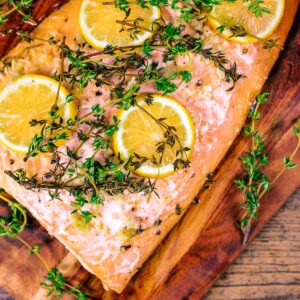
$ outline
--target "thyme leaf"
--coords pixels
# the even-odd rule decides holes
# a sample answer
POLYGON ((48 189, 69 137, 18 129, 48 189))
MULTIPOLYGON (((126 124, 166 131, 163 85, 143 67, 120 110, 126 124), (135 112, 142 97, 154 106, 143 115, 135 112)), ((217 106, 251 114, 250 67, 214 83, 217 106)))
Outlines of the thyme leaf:
POLYGON ((261 200, 265 193, 270 190, 274 184, 282 175, 285 171, 297 167, 293 160, 300 147, 300 120, 297 121, 294 127, 294 133, 298 141, 294 150, 290 157, 286 156, 283 159, 283 166, 279 173, 275 176, 273 180, 269 180, 269 175, 264 171, 265 167, 269 162, 266 145, 266 137, 262 136, 256 127, 256 121, 261 119, 261 115, 259 109, 260 105, 266 103, 267 99, 268 93, 264 93, 257 96, 255 108, 251 110, 249 114, 250 124, 244 127, 244 133, 251 141, 251 146, 248 151, 243 154, 240 158, 244 173, 242 178, 237 178, 235 182, 239 190, 243 193, 244 199, 240 207, 245 211, 238 225, 244 235, 243 240, 244 245, 247 241, 250 233, 252 221, 253 219, 257 219, 261 200))
POLYGON ((41 247, 40 245, 36 244, 32 246, 22 238, 19 235, 25 228, 27 224, 27 213, 24 207, 20 204, 11 200, 4 194, 5 190, 1 190, 0 195, 0 200, 1 200, 7 203, 11 211, 6 217, 0 217, 0 236, 7 236, 17 240, 23 244, 29 251, 29 255, 36 255, 41 262, 48 271, 48 274, 44 277, 47 281, 41 283, 41 286, 47 290, 49 296, 52 295, 56 297, 60 297, 64 294, 72 295, 78 300, 84 300, 89 299, 87 293, 83 291, 77 286, 73 286, 68 283, 63 276, 62 273, 55 268, 50 268, 46 261, 40 253, 41 247))
POLYGON ((0 29, 8 20, 10 15, 15 12, 16 12, 23 16, 22 21, 23 23, 28 22, 33 25, 37 25, 37 23, 30 17, 32 12, 30 8, 35 0, 1 0, 0 3, 0 29))

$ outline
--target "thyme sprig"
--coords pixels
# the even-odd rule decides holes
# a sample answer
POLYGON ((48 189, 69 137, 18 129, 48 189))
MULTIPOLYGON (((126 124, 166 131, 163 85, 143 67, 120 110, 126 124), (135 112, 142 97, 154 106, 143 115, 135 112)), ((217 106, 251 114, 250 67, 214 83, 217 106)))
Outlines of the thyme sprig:
POLYGON ((238 24, 233 24, 227 23, 229 24, 223 24, 218 27, 217 30, 222 33, 225 29, 230 31, 232 35, 229 37, 243 37, 248 36, 253 38, 263 43, 265 43, 264 44, 263 48, 266 49, 270 50, 275 47, 281 50, 283 50, 283 46, 279 44, 278 45, 279 38, 273 39, 265 39, 253 34, 245 29, 242 25, 238 24))
POLYGON ((0 1, 0 28, 2 27, 4 23, 8 21, 8 18, 12 13, 17 12, 23 16, 22 21, 23 22, 29 22, 33 25, 37 25, 37 23, 30 17, 31 15, 31 10, 29 9, 34 1, 35 0, 4 0, 0 1), (8 6, 8 10, 4 10, 4 6, 5 7, 8 6))
POLYGON ((8 216, 4 217, 0 217, 0 236, 12 236, 21 232, 22 232, 25 227, 27 223, 27 213, 25 208, 18 203, 9 199, 10 198, 6 197, 3 191, 0 191, 0 200, 6 202, 11 212, 8 216), (5 227, 1 226, 1 224, 6 226, 5 227))
POLYGON ((262 198, 271 188, 275 183, 287 170, 297 167, 293 160, 300 148, 300 118, 296 123, 294 129, 295 135, 298 141, 296 146, 290 157, 286 156, 283 159, 283 166, 279 173, 275 176, 273 180, 269 180, 269 176, 264 170, 269 161, 266 148, 266 138, 260 134, 256 127, 256 123, 261 117, 259 110, 260 105, 266 103, 268 92, 257 96, 255 108, 251 110, 249 117, 251 123, 244 128, 244 133, 251 141, 251 148, 240 158, 244 172, 244 177, 235 180, 237 186, 244 196, 244 200, 241 208, 245 211, 243 217, 237 224, 243 233, 243 244, 246 244, 249 236, 253 219, 257 219, 258 215, 258 212, 262 198))
MULTIPOLYGON (((162 57, 164 62, 173 61, 177 56, 181 56, 190 53, 200 54, 206 59, 212 61, 214 65, 224 72, 226 82, 233 84, 229 89, 230 90, 234 89, 235 83, 243 76, 237 72, 236 62, 230 62, 221 51, 215 51, 211 48, 207 48, 202 40, 185 33, 186 26, 184 25, 175 26, 170 23, 168 24, 161 23, 157 21, 155 31, 153 30, 153 34, 152 41, 144 43, 143 51, 148 56, 154 49, 150 48, 152 43, 158 43, 164 45, 162 57)), ((121 21, 116 21, 123 26, 122 30, 128 31, 132 34, 137 35, 141 33, 141 31, 146 31, 150 30, 138 24, 144 20, 138 19, 132 21, 128 21, 127 16, 121 21)))
MULTIPOLYGON (((156 20, 153 24, 151 29, 141 26, 142 19, 128 20, 128 13, 123 20, 117 21, 122 27, 122 31, 128 31, 134 37, 144 31, 151 31, 153 34, 152 38, 146 41, 140 46, 114 47, 109 45, 102 51, 87 54, 81 49, 73 50, 63 43, 59 45, 55 39, 51 38, 48 41, 20 32, 19 37, 25 39, 28 43, 35 39, 46 42, 60 48, 69 62, 69 69, 64 73, 63 80, 73 86, 78 83, 81 87, 86 87, 89 83, 94 81, 98 87, 104 85, 114 88, 119 88, 121 84, 127 83, 125 79, 137 75, 127 72, 132 68, 137 69, 140 78, 139 86, 147 80, 155 79, 143 76, 143 70, 148 73, 149 58, 152 58, 154 50, 159 50, 162 54, 164 62, 174 61, 177 56, 189 55, 189 53, 201 54, 205 59, 212 61, 225 75, 225 80, 232 85, 229 90, 233 89, 236 83, 243 75, 238 73, 236 63, 228 60, 223 52, 219 51, 215 51, 210 47, 205 47, 204 41, 191 35, 185 33, 186 25, 175 26, 170 23, 166 24, 161 20, 156 20), (113 58, 113 62, 108 64, 104 59, 113 58), (114 82, 117 76, 118 81, 114 82), (144 82, 140 79, 144 77, 144 82), (138 69, 143 66, 142 70, 138 69)), ((164 69, 157 65, 157 69, 151 71, 153 76, 155 70, 159 78, 159 73, 163 73, 164 69)), ((131 88, 136 90, 136 86, 131 88)), ((171 92, 175 91, 174 87, 171 92)))
POLYGON ((89 298, 86 292, 81 290, 78 286, 73 286, 67 283, 61 272, 56 268, 51 268, 48 273, 45 277, 46 281, 40 283, 41 286, 48 291, 47 296, 53 296, 56 298, 61 298, 64 294, 71 295, 77 300, 84 300, 89 299, 89 298))
MULTIPOLYGON (((191 9, 183 9, 176 4, 185 2, 188 6, 193 7, 191 6, 197 7, 197 11, 202 10, 200 11, 208 12, 212 9, 214 5, 221 5, 225 2, 233 3, 237 1, 235 0, 183 0, 173 0, 170 2, 166 0, 136 0, 135 3, 139 5, 143 8, 149 8, 149 6, 152 6, 160 8, 169 6, 173 9, 180 10, 182 18, 188 22, 193 18, 193 14, 191 9)), ((243 2, 248 3, 248 10, 252 12, 255 17, 259 18, 263 17, 263 14, 270 13, 270 11, 264 4, 264 0, 243 0, 243 2)), ((126 13, 130 10, 130 4, 133 3, 126 0, 113 0, 115 1, 110 3, 113 4, 118 8, 126 13)))
MULTIPOLYGON (((263 14, 269 14, 271 13, 269 9, 265 6, 264 5, 264 0, 242 0, 247 3, 248 3, 248 10, 253 12, 254 15, 259 18, 263 17, 263 14)), ((233 2, 232 0, 231 2, 233 2)))
MULTIPOLYGON (((136 104, 138 108, 142 110, 145 114, 152 118, 163 132, 163 140, 156 144, 157 147, 156 152, 160 154, 160 158, 158 160, 154 155, 151 159, 151 162, 155 165, 160 166, 162 162, 164 153, 167 147, 173 148, 177 142, 178 146, 176 153, 176 158, 173 162, 174 170, 184 169, 190 167, 190 162, 188 157, 188 153, 191 149, 183 146, 176 132, 176 127, 168 125, 166 118, 160 118, 158 119, 153 116, 145 109, 138 104, 136 104)), ((146 99, 148 105, 151 105, 151 98, 146 99)))
POLYGON ((10 237, 17 240, 25 246, 28 250, 29 255, 36 255, 48 272, 45 277, 46 281, 45 282, 41 282, 41 286, 48 291, 48 296, 60 297, 64 294, 72 295, 78 300, 84 300, 89 299, 87 293, 83 291, 77 286, 73 286, 68 283, 61 272, 56 268, 50 268, 44 257, 40 254, 41 246, 37 244, 32 246, 19 235, 25 228, 27 224, 27 212, 25 208, 20 204, 12 200, 4 194, 4 190, 0 190, 0 200, 6 202, 11 211, 8 215, 4 217, 0 216, 0 236, 10 237))
POLYGON ((159 66, 158 62, 150 62, 138 52, 131 53, 131 50, 120 53, 116 53, 120 48, 107 47, 103 52, 87 55, 84 51, 76 50, 72 50, 68 47, 64 45, 63 49, 65 56, 70 62, 68 69, 63 73, 63 80, 73 87, 78 85, 84 89, 91 81, 95 83, 97 87, 106 86, 111 89, 111 104, 116 104, 118 108, 128 109, 133 103, 136 96, 137 96, 142 85, 147 82, 153 82, 157 90, 166 94, 174 92, 179 87, 173 82, 178 79, 186 82, 190 81, 191 77, 189 71, 183 71, 175 72, 168 76, 164 76, 164 68, 159 66), (109 56, 115 59, 109 63, 104 61, 109 56), (130 85, 127 84, 128 80, 133 78, 135 82, 130 85), (137 70, 134 73, 129 71, 133 69, 137 70), (105 52, 105 58, 101 57, 105 52), (100 57, 95 57, 100 54, 100 57))
MULTIPOLYGON (((160 8, 169 6, 174 9, 178 8, 177 7, 176 5, 181 1, 179 0, 173 0, 170 2, 166 0, 136 0, 135 3, 139 5, 143 8, 149 8, 149 6, 152 6, 160 8)), ((211 10, 214 5, 221 5, 223 1, 224 2, 234 2, 237 0, 197 0, 195 1, 185 0, 186 3, 196 5, 200 10, 200 8, 204 8, 207 10, 211 10)), ((127 13, 130 8, 130 4, 132 4, 133 3, 126 0, 115 0, 114 2, 114 6, 127 13)), ((255 0, 245 0, 245 2, 253 2, 257 0, 255 0)), ((108 2, 107 4, 113 4, 109 2, 108 2)))
MULTIPOLYGON (((220 5, 224 2, 235 2, 236 0, 207 0, 202 1, 178 0, 172 0, 171 8, 176 10, 180 9, 181 13, 181 17, 188 23, 193 19, 200 15, 201 18, 205 18, 208 16, 218 21, 216 18, 209 13, 214 5, 220 5), (180 3, 183 8, 175 6, 180 3)), ((283 46, 278 44, 279 39, 265 39, 258 36, 246 30, 242 25, 238 24, 233 24, 230 20, 229 22, 221 25, 216 29, 220 32, 222 32, 226 29, 231 31, 233 37, 243 37, 247 35, 251 37, 264 43, 264 49, 271 49, 275 47, 283 50, 283 46)), ((263 6, 264 2, 263 0, 242 0, 248 3, 248 8, 257 18, 261 18, 266 13, 270 13, 270 11, 267 7, 263 6)), ((163 5, 167 6, 168 4, 163 5)))

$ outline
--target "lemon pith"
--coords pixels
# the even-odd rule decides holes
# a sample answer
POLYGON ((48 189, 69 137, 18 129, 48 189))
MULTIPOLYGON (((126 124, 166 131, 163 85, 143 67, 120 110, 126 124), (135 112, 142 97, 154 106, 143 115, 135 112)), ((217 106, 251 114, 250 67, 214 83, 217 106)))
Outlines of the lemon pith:
MULTIPOLYGON (((97 0, 83 0, 81 6, 79 16, 79 22, 81 33, 85 40, 94 48, 102 50, 108 45, 119 46, 119 47, 131 45, 140 45, 147 39, 152 36, 152 32, 145 31, 137 35, 137 39, 132 39, 129 33, 125 31, 120 32, 122 25, 116 23, 116 21, 122 21, 125 16, 124 12, 115 7, 113 3, 107 3, 97 0)), ((153 21, 159 18, 160 12, 157 7, 151 6, 147 9, 142 8, 138 5, 131 5, 131 11, 128 20, 134 20, 138 18, 144 19, 139 24, 140 26, 148 28, 150 30, 153 21)))
MULTIPOLYGON (((41 120, 50 119, 49 112, 55 101, 59 85, 57 81, 51 78, 45 76, 30 74, 21 76, 7 84, 0 92, 0 143, 14 152, 22 154, 26 153, 34 135, 40 131, 40 126, 31 127, 29 123, 32 119, 41 120)), ((61 86, 58 100, 59 112, 65 121, 66 120, 76 115, 76 108, 74 103, 66 103, 66 98, 69 93, 65 87, 61 86)))
MULTIPOLYGON (((135 153, 143 157, 151 158, 153 155, 158 159, 159 155, 156 151, 158 143, 163 140, 163 132, 154 120, 146 114, 143 110, 135 106, 126 111, 120 111, 117 118, 120 120, 119 129, 113 136, 113 148, 115 153, 120 155, 122 159, 127 159, 131 154, 135 153)), ((162 118, 166 118, 165 123, 176 128, 176 133, 180 141, 182 147, 187 147, 191 150, 187 152, 187 156, 190 157, 195 140, 195 133, 193 121, 188 111, 176 100, 170 97, 154 94, 153 97, 153 103, 149 106, 144 100, 146 95, 140 95, 137 99, 139 105, 146 110, 157 119, 162 118)), ((178 143, 172 148, 167 146, 163 158, 162 164, 159 166, 153 164, 149 161, 145 163, 134 172, 137 174, 146 177, 162 177, 170 175, 174 173, 174 167, 173 163, 176 158, 176 151, 180 148, 178 143)))
MULTIPOLYGON (((285 0, 264 0, 263 6, 269 9, 270 13, 264 12, 262 17, 257 17, 248 7, 249 3, 242 0, 238 0, 235 2, 223 2, 222 5, 215 5, 210 13, 208 17, 209 22, 216 31, 220 25, 225 25, 226 28, 230 28, 232 26, 239 25, 243 26, 248 33, 263 39, 268 38, 277 28, 282 18, 284 12, 285 0)), ((226 29, 220 34, 225 38, 238 43, 252 43, 259 42, 259 40, 249 35, 241 37, 233 37, 232 32, 228 29, 226 29)))

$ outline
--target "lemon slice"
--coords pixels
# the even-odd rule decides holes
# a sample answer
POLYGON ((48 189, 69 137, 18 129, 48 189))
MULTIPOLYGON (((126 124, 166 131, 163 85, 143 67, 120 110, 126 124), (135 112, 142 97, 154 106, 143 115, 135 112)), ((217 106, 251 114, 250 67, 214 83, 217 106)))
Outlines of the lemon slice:
MULTIPOLYGON (((125 16, 124 12, 114 6, 114 0, 83 0, 82 3, 79 15, 79 23, 82 35, 87 42, 96 49, 103 49, 108 45, 119 46, 119 47, 131 45, 140 45, 147 39, 152 36, 152 33, 147 31, 141 31, 133 40, 130 36, 130 33, 125 31, 120 32, 122 29, 122 25, 115 22, 118 21, 122 21, 125 16)), ((129 22, 139 18, 144 19, 138 25, 147 29, 151 29, 152 22, 160 17, 160 12, 157 7, 149 6, 149 8, 141 8, 138 4, 133 4, 130 6, 131 10, 128 20, 129 22)))
MULTIPOLYGON (((40 126, 30 126, 29 122, 34 119, 41 120, 50 119, 49 112, 55 101, 57 95, 59 84, 56 80, 44 76, 36 75, 24 75, 7 84, 0 92, 0 143, 17 153, 26 154, 28 148, 31 143, 32 139, 40 130, 40 126)), ((74 102, 66 103, 66 97, 70 93, 61 85, 58 101, 59 112, 65 120, 75 116, 76 112, 76 108, 74 102)))
MULTIPOLYGON (((242 0, 237 0, 232 3, 223 1, 221 5, 214 5, 214 6, 208 17, 210 23, 216 30, 219 26, 224 25, 228 28, 237 25, 241 25, 250 34, 264 39, 270 36, 275 30, 279 24, 283 15, 285 3, 284 0, 264 0, 261 6, 267 8, 270 12, 263 12, 261 16, 257 16, 248 8, 249 2, 242 0)), ((232 32, 226 28, 221 34, 226 38, 232 41, 240 43, 251 43, 258 42, 259 40, 249 35, 241 37, 232 37, 232 32)))
POLYGON ((145 100, 146 95, 140 95, 137 99, 137 105, 132 107, 126 111, 120 111, 118 115, 119 122, 119 130, 113 135, 113 147, 115 153, 125 160, 135 153, 142 157, 152 158, 154 156, 157 162, 162 155, 156 151, 159 143, 165 140, 164 132, 154 119, 164 118, 163 122, 169 126, 174 126, 179 140, 175 143, 173 147, 166 146, 162 161, 160 165, 154 164, 149 160, 134 172, 145 177, 163 177, 174 173, 174 167, 173 163, 177 156, 176 153, 181 147, 188 147, 190 150, 186 153, 188 158, 194 145, 195 135, 194 125, 191 117, 188 111, 175 99, 157 94, 154 94, 152 104, 148 105, 145 100), (150 117, 147 112, 151 115, 150 117))

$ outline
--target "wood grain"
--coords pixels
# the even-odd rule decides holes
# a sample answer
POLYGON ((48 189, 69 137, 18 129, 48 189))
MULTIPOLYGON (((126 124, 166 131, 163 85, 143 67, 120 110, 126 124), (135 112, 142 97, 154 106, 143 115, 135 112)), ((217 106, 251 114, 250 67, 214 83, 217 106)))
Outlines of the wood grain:
MULTIPOLYGON (((4 287, 6 291, 12 294, 18 299, 31 299, 44 276, 46 272, 45 268, 35 256, 29 256, 28 249, 16 241, 10 238, 1 238, 0 247, 0 287, 4 287), (26 293, 23 292, 26 288, 26 293)), ((32 218, 29 221, 29 225, 25 231, 21 235, 22 238, 32 245, 37 244, 43 245, 41 253, 50 265, 55 265, 60 262, 67 253, 63 245, 62 245, 55 239, 51 238, 45 230, 32 218)), ((5 215, 5 206, 0 207, 0 215, 5 215)))
MULTIPOLYGON (((231 263, 241 252, 244 248, 240 244, 241 236, 233 223, 242 215, 239 206, 241 201, 240 194, 233 183, 233 179, 241 172, 238 157, 246 150, 248 141, 240 136, 235 143, 215 174, 216 183, 200 195, 200 204, 192 207, 131 282, 122 295, 104 292, 99 281, 82 268, 68 253, 67 257, 63 246, 54 239, 50 239, 44 231, 33 221, 30 226, 22 235, 32 243, 40 242, 47 258, 52 265, 59 264, 61 269, 68 274, 71 283, 81 283, 94 299, 200 299, 212 283, 231 263), (191 231, 196 238, 193 245, 185 255, 190 245, 185 242, 191 231), (209 199, 217 199, 219 204, 212 213, 209 199), (205 214, 210 217, 209 222, 200 219, 205 214), (199 230, 205 224, 204 230, 199 230)), ((293 137, 292 128, 294 122, 300 115, 300 75, 299 71, 300 63, 300 30, 295 27, 279 63, 276 65, 265 89, 271 91, 269 104, 265 107, 264 118, 260 124, 260 128, 262 132, 272 137, 268 146, 271 158, 273 162, 270 169, 271 174, 279 170, 282 164, 281 158, 295 146, 296 141, 293 137)), ((18 242, 8 239, 0 241, 1 245, 0 256, 0 284, 14 295, 18 300, 27 299, 43 299, 38 283, 42 280, 45 272, 34 257, 27 258, 26 250, 21 248, 21 255, 18 242)), ((300 178, 297 170, 293 170, 283 176, 275 187, 268 193, 263 202, 260 213, 260 217, 251 234, 251 239, 256 235, 300 184, 300 178)), ((43 6, 43 1, 38 1, 44 8, 43 12, 49 12, 47 5, 43 6)), ((39 19, 40 10, 35 10, 36 18, 39 19)), ((15 44, 15 39, 11 36, 10 45, 15 44)), ((52 0, 51 4, 59 2, 52 0)), ((300 160, 299 155, 296 162, 300 160)))
MULTIPOLYGON (((19 41, 16 34, 15 30, 28 31, 32 31, 35 26, 29 23, 22 23, 22 17, 19 13, 15 12, 10 18, 9 22, 4 23, 3 27, 1 27, 1 32, 5 32, 6 29, 13 29, 12 33, 8 34, 0 34, 0 57, 2 56, 15 46, 19 41)), ((34 1, 33 11, 31 16, 38 24, 52 12, 59 7, 69 0, 43 0, 41 1, 34 1)))
POLYGON ((208 300, 259 299, 290 299, 300 299, 300 188, 290 199, 287 203, 254 240, 243 253, 229 268, 213 286, 206 295, 204 299, 208 300))

